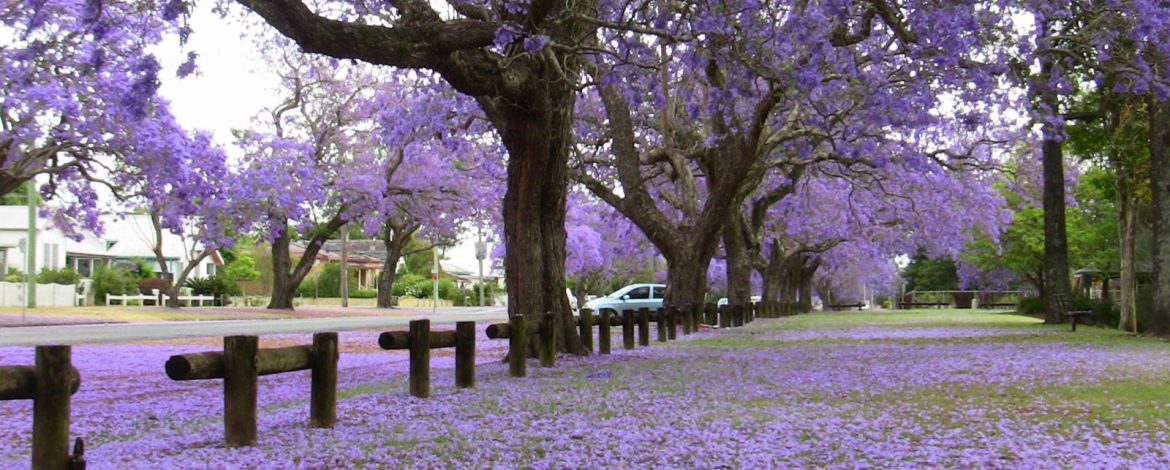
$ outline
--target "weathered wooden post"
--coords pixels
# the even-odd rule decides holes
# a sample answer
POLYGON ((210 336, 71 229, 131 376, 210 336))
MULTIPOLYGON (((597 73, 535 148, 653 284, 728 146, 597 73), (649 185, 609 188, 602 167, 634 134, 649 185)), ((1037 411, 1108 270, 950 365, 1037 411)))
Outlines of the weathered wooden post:
POLYGON ((593 325, 593 317, 591 309, 581 309, 579 323, 579 333, 583 345, 590 354, 593 352, 593 335, 592 331, 593 325))
POLYGON ((32 391, 33 406, 32 465, 33 469, 65 469, 70 458, 69 451, 69 437, 71 402, 70 398, 76 388, 72 386, 75 379, 79 382, 78 374, 71 364, 71 346, 36 346, 35 351, 35 364, 33 370, 32 391))
POLYGON ((556 356, 556 322, 557 318, 556 314, 550 311, 543 314, 539 328, 539 358, 541 367, 554 367, 556 356))
POLYGON ((623 310, 622 315, 623 348, 628 350, 630 349, 634 349, 635 345, 634 330, 634 310, 623 310))
POLYGON ((679 318, 682 325, 682 331, 685 336, 690 336, 692 329, 692 325, 690 317, 690 312, 689 305, 684 305, 679 311, 679 318))
POLYGON ((339 359, 338 336, 336 332, 325 332, 313 334, 310 405, 310 423, 312 427, 323 428, 332 428, 336 422, 337 364, 339 359))
POLYGON ((716 304, 709 302, 705 304, 705 324, 712 326, 718 326, 718 312, 716 304))
POLYGON ((680 315, 677 307, 669 307, 666 312, 667 326, 667 334, 669 340, 676 340, 677 336, 678 324, 680 315))
POLYGON ((409 353, 409 390, 411 395, 420 398, 428 398, 430 394, 430 321, 426 319, 410 320, 409 325, 408 347, 409 353))
POLYGON ((727 328, 731 327, 731 310, 729 305, 720 305, 718 308, 718 323, 720 328, 727 328))
POLYGON ((461 388, 473 388, 475 383, 475 321, 461 321, 456 323, 455 338, 455 386, 461 388))
POLYGON ((666 342, 668 339, 667 331, 666 314, 664 308, 658 308, 655 312, 655 320, 657 331, 657 340, 660 342, 666 342))
POLYGON ((257 434, 257 384, 258 370, 257 366, 258 336, 230 336, 224 338, 223 368, 224 372, 225 440, 228 447, 248 446, 254 444, 257 434))
POLYGON ((638 342, 640 346, 649 346, 649 328, 650 312, 648 308, 644 307, 639 309, 637 318, 638 322, 638 342))
POLYGON ((601 318, 598 336, 598 343, 599 354, 611 354, 612 341, 611 338, 612 327, 611 318, 612 310, 604 309, 600 311, 601 318))
POLYGON ((526 377, 527 338, 525 320, 523 314, 516 314, 509 317, 510 336, 508 336, 509 340, 509 351, 508 355, 509 363, 509 375, 512 377, 526 377))
POLYGON ((734 327, 741 327, 745 325, 745 305, 742 304, 732 305, 733 314, 732 318, 734 327))

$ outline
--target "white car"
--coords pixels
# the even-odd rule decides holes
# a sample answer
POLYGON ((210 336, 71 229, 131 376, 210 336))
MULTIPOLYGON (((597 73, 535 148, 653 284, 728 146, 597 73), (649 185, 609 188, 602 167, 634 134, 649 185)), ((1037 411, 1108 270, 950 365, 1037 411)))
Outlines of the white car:
POLYGON ((577 313, 578 307, 578 301, 576 296, 572 292, 570 288, 566 288, 566 294, 572 311, 577 313))
POLYGON ((656 284, 641 283, 626 286, 604 297, 594 299, 586 303, 583 308, 591 309, 596 314, 600 314, 602 310, 610 310, 612 315, 620 315, 623 310, 638 310, 642 308, 647 308, 654 311, 662 307, 666 286, 662 284, 656 284))

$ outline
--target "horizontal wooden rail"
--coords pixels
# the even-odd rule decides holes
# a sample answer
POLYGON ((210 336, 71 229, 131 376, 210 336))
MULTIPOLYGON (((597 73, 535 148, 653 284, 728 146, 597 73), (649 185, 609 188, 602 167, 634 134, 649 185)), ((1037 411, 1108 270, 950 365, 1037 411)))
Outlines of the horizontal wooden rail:
MULTIPOLYGON (((221 379, 225 377, 225 366, 224 351, 214 351, 170 356, 165 365, 165 370, 168 377, 175 381, 213 379, 221 379)), ((313 365, 312 346, 304 345, 258 350, 256 354, 257 375, 262 376, 311 369, 313 365)))
MULTIPOLYGON (((15 400, 34 399, 36 392, 36 366, 0 366, 0 400, 15 400)), ((77 392, 80 386, 80 374, 75 367, 70 366, 69 375, 71 395, 77 392)))

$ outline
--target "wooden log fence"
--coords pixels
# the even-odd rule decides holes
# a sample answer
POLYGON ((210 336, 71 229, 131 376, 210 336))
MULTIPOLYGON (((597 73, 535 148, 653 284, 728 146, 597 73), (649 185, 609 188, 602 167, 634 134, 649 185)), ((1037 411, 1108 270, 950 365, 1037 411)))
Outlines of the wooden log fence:
POLYGON ((32 469, 69 469, 71 462, 76 462, 80 455, 71 456, 69 452, 69 439, 71 419, 71 396, 80 388, 80 374, 71 362, 71 346, 36 346, 34 366, 0 366, 0 400, 33 400, 32 441, 32 469))
POLYGON ((430 320, 423 319, 410 321, 408 331, 394 331, 381 333, 378 340, 380 348, 387 350, 400 350, 405 349, 409 351, 409 390, 411 395, 420 398, 430 398, 430 349, 455 348, 455 386, 461 388, 474 388, 475 362, 475 321, 456 322, 456 330, 430 331, 430 320))
POLYGON ((315 427, 330 428, 336 423, 336 393, 338 352, 336 332, 314 333, 312 345, 259 349, 257 335, 231 336, 224 338, 224 350, 171 356, 164 366, 169 378, 176 381, 214 379, 224 379, 224 428, 225 442, 230 447, 254 445, 257 433, 257 380, 258 376, 312 369, 310 392, 310 424, 315 427))

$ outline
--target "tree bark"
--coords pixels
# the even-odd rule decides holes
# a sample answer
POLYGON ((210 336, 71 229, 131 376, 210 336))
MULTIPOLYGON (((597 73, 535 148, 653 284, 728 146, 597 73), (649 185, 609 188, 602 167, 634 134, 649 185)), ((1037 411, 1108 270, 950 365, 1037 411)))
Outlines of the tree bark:
MULTIPOLYGON (((1069 278, 1069 266, 1066 227, 1065 200, 1065 184, 1063 166, 1062 130, 1053 123, 1045 123, 1042 129, 1043 137, 1041 148, 1043 167, 1043 198, 1045 249, 1044 259, 1046 283, 1045 298, 1046 312, 1045 323, 1059 323, 1062 319, 1054 299, 1059 295, 1067 297, 1071 289, 1069 278)), ((1040 78, 1043 89, 1040 98, 1042 105, 1052 113, 1057 113, 1059 109, 1059 100, 1055 90, 1048 82, 1051 78, 1054 65, 1052 56, 1046 56, 1042 59, 1040 78)))
POLYGON ((756 255, 750 250, 746 232, 748 228, 741 210, 733 210, 723 229, 723 242, 726 255, 726 269, 728 297, 731 304, 741 304, 751 302, 751 276, 753 268, 753 261, 756 255))
POLYGON ((523 108, 505 104, 495 118, 509 155, 506 193, 504 197, 503 212, 505 231, 505 266, 509 314, 523 314, 530 323, 537 324, 545 311, 557 312, 562 316, 556 342, 561 351, 581 355, 588 354, 578 335, 566 295, 565 266, 566 231, 564 226, 567 191, 567 168, 575 94, 571 87, 555 84, 546 84, 542 96, 533 97, 536 107, 523 108))
MULTIPOLYGON (((1124 331, 1131 331, 1136 332, 1137 327, 1136 318, 1136 271, 1135 260, 1137 221, 1137 201, 1133 186, 1134 182, 1132 173, 1125 170, 1126 165, 1118 165, 1116 176, 1119 216, 1119 244, 1120 264, 1119 269, 1120 281, 1119 290, 1120 318, 1118 328, 1124 331)), ((1108 294, 1106 283, 1106 299, 1108 294)))
POLYGON ((798 283, 798 304, 800 311, 806 313, 812 311, 812 305, 813 279, 821 263, 820 257, 811 257, 804 255, 801 263, 800 263, 798 283))
POLYGON ((290 255, 291 231, 287 219, 276 217, 271 218, 278 227, 282 227, 281 233, 272 243, 272 259, 274 275, 272 293, 268 309, 293 309, 293 301, 296 290, 316 262, 316 257, 324 243, 333 233, 337 232, 345 222, 339 214, 328 221, 306 244, 304 252, 294 268, 290 255))
POLYGON ((395 282, 397 265, 402 256, 404 248, 408 244, 419 227, 415 225, 404 227, 392 220, 387 220, 383 230, 383 240, 386 253, 379 279, 377 298, 377 308, 392 308, 391 299, 393 295, 393 286, 395 282))
POLYGON ((1151 102, 1151 114, 1149 146, 1151 171, 1151 188, 1153 204, 1153 262, 1154 292, 1150 327, 1153 332, 1161 334, 1170 333, 1170 101, 1160 103, 1151 102))

